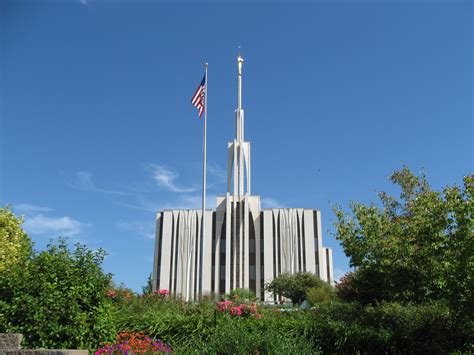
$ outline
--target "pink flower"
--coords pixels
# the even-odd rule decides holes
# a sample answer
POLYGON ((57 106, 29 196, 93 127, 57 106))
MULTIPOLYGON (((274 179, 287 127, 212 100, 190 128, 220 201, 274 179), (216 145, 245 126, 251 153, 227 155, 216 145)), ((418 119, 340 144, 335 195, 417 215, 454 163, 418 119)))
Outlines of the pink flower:
POLYGON ((241 316, 242 314, 242 306, 233 306, 235 307, 231 307, 230 310, 231 315, 237 316, 241 316))
POLYGON ((228 310, 232 304, 232 301, 224 301, 222 302, 218 302, 217 306, 217 310, 220 312, 224 312, 228 310))
POLYGON ((166 289, 161 289, 163 290, 159 290, 159 294, 163 296, 170 294, 168 293, 170 292, 166 289))
POLYGON ((111 298, 114 298, 117 294, 117 292, 115 290, 111 289, 109 289, 107 293, 107 296, 111 298))

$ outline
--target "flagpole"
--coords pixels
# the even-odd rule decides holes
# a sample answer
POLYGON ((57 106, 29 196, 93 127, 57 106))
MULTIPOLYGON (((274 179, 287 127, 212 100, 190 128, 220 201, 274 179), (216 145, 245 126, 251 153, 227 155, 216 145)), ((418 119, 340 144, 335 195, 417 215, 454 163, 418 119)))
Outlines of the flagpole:
POLYGON ((204 245, 205 239, 205 224, 206 226, 205 220, 206 198, 206 148, 207 118, 207 114, 208 108, 207 104, 208 88, 208 63, 205 63, 205 96, 204 115, 203 138, 203 178, 202 201, 202 237, 201 241, 204 245))

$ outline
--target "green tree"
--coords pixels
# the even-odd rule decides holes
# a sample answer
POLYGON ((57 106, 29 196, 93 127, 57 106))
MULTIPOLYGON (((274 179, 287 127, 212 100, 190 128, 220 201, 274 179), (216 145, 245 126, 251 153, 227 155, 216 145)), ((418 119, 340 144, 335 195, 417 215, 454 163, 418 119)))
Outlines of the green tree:
POLYGON ((8 206, 0 209, 0 272, 4 272, 12 266, 19 263, 25 263, 31 255, 32 251, 32 244, 30 239, 21 227, 24 219, 16 217, 8 206))
POLYGON ((93 251, 78 243, 71 252, 63 238, 57 244, 50 244, 45 251, 33 255, 26 268, 18 266, 10 268, 9 272, 0 272, 0 332, 19 332, 25 335, 24 341, 28 347, 61 348, 97 348, 99 341, 109 340, 114 334, 111 303, 107 297, 107 292, 111 283, 111 275, 103 273, 101 266, 105 254, 102 250, 93 251))
POLYGON ((383 301, 392 301, 420 303, 429 301, 442 300, 448 301, 454 309, 467 311, 473 314, 474 266, 474 242, 473 205, 474 179, 473 175, 464 177, 464 187, 451 186, 445 187, 442 192, 431 190, 425 175, 416 176, 406 166, 400 171, 395 172, 388 178, 402 190, 398 199, 384 192, 379 193, 381 203, 368 205, 354 202, 350 205, 351 213, 345 213, 338 205, 334 208, 336 219, 335 223, 336 237, 340 241, 356 272, 346 278, 344 287, 339 287, 348 298, 353 297, 364 303, 375 303, 383 301))
POLYGON ((309 289, 314 287, 319 288, 324 286, 325 282, 321 280, 318 276, 308 272, 300 272, 295 274, 283 273, 266 285, 266 290, 272 293, 276 296, 280 295, 291 299, 293 303, 298 304, 302 303, 306 298, 306 293, 309 289))

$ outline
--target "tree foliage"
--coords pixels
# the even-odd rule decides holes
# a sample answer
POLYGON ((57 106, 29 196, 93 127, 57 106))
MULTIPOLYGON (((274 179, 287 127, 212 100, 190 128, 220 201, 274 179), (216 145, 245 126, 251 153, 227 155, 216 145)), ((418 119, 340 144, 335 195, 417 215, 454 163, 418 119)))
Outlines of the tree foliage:
POLYGON ((335 291, 333 287, 329 283, 323 282, 320 286, 314 287, 309 288, 306 292, 306 299, 312 307, 320 303, 328 304, 332 302, 335 297, 335 291))
POLYGON ((451 186, 445 187, 442 192, 432 190, 425 175, 416 176, 405 166, 401 171, 395 172, 388 178, 402 190, 398 199, 384 192, 379 194, 381 204, 365 205, 361 203, 351 203, 351 214, 346 213, 339 207, 334 208, 336 219, 335 223, 336 237, 340 241, 356 272, 345 280, 345 285, 338 288, 340 294, 355 298, 364 303, 375 303, 383 301, 393 301, 421 303, 426 301, 443 300, 448 301, 454 309, 470 311, 473 315, 474 265, 474 215, 473 206, 474 179, 473 175, 464 177, 464 187, 451 186))
POLYGON ((12 266, 16 264, 26 262, 32 253, 32 244, 30 239, 21 227, 23 220, 16 217, 8 206, 0 209, 0 272, 4 272, 12 266))
POLYGON ((0 332, 23 332, 25 345, 35 348, 39 347, 50 348, 95 348, 100 341, 108 340, 114 334, 111 302, 107 298, 107 292, 111 283, 111 275, 102 272, 101 265, 105 254, 102 250, 92 251, 82 245, 76 245, 74 251, 69 250, 65 240, 61 239, 58 244, 50 244, 45 251, 33 254, 26 267, 17 266, 10 268, 9 272, 0 272, 0 332))
POLYGON ((325 282, 321 280, 318 276, 308 272, 300 272, 294 274, 284 273, 279 275, 268 284, 266 286, 266 290, 277 296, 283 296, 291 299, 293 303, 298 304, 302 303, 306 298, 306 292, 311 288, 319 288, 323 287, 325 282))

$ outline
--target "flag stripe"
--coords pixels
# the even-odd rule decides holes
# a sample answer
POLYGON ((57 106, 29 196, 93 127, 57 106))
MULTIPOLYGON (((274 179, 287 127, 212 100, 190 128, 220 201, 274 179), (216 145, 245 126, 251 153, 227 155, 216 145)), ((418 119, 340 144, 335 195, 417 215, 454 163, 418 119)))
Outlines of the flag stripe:
POLYGON ((194 96, 192 100, 193 105, 196 105, 197 101, 200 97, 201 93, 202 93, 203 89, 202 87, 199 87, 194 96))
POLYGON ((199 95, 202 89, 201 85, 196 91, 192 99, 193 104, 194 102, 199 95))
POLYGON ((206 84, 206 77, 205 74, 201 82, 191 100, 192 105, 198 109, 199 111, 199 116, 201 117, 205 109, 205 104, 206 84))

